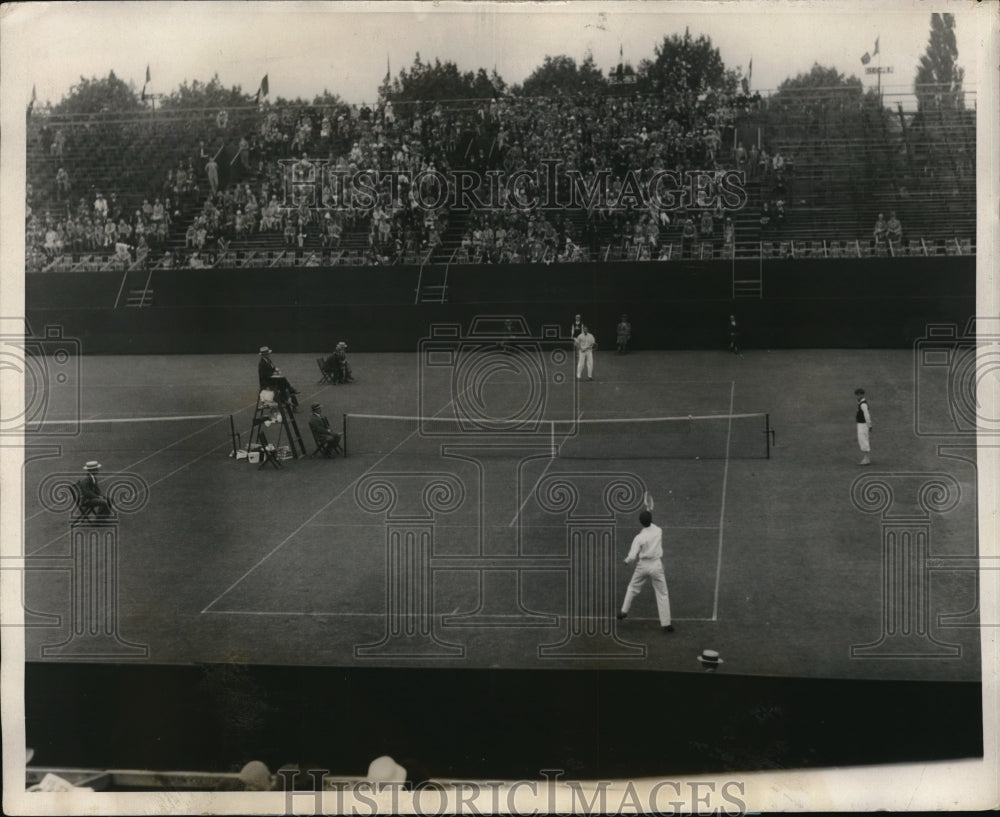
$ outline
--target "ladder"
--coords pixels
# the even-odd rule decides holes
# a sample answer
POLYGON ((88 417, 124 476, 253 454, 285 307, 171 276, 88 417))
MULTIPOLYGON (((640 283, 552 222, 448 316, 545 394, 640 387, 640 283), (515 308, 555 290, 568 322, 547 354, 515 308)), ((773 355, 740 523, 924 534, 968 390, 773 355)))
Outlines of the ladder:
POLYGON ((287 438, 293 458, 306 457, 306 450, 290 403, 274 403, 264 402, 259 400, 256 407, 246 448, 248 455, 255 444, 259 444, 261 431, 267 421, 271 420, 275 412, 279 413, 281 418, 278 436, 275 440, 271 441, 277 450, 283 431, 287 438))
POLYGON ((748 268, 741 268, 738 278, 735 265, 735 251, 733 257, 731 279, 732 277, 732 300, 753 298, 761 299, 763 295, 763 249, 761 244, 759 256, 759 264, 756 271, 748 268))

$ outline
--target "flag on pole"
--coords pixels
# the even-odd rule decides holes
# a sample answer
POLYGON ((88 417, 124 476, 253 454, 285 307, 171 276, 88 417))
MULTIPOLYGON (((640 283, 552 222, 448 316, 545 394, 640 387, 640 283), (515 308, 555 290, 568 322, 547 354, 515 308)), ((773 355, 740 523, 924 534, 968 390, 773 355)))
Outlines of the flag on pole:
POLYGON ((30 116, 33 110, 33 107, 36 101, 37 97, 36 87, 33 83, 31 98, 27 110, 27 114, 30 116))
POLYGON ((145 82, 148 83, 152 80, 151 79, 150 67, 148 63, 147 65, 145 77, 145 82))
POLYGON ((750 84, 752 77, 752 56, 749 61, 748 70, 748 74, 741 81, 741 85, 744 95, 749 95, 750 84))
POLYGON ((861 62, 863 65, 867 65, 871 60, 871 56, 867 51, 861 58, 861 62))
POLYGON ((262 96, 267 97, 269 94, 269 85, 268 76, 269 75, 265 74, 261 82, 260 88, 262 96))
POLYGON ((385 84, 389 84, 391 81, 391 76, 390 61, 387 53, 387 69, 385 77, 385 84))
POLYGON ((879 54, 879 37, 877 36, 872 54, 873 57, 879 54))

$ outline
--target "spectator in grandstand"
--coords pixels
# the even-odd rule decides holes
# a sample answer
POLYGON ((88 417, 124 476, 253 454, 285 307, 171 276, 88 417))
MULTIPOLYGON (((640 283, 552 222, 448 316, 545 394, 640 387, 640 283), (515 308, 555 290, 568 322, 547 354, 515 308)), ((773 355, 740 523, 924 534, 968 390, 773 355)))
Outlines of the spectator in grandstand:
POLYGON ((770 209, 769 203, 765 201, 762 204, 761 213, 759 219, 760 230, 762 234, 769 232, 771 227, 772 215, 770 209))
POLYGON ((747 152, 742 142, 739 142, 735 153, 736 165, 737 171, 742 171, 746 169, 747 158, 747 152))
POLYGON ((694 222, 691 218, 686 218, 683 225, 681 237, 681 249, 683 258, 689 258, 694 244, 697 238, 697 233, 694 222))
POLYGON ((314 403, 311 407, 312 413, 309 420, 309 426, 317 446, 317 450, 326 457, 332 457, 334 453, 342 453, 341 444, 341 435, 333 431, 329 420, 323 415, 321 403, 314 403))
POLYGON ((890 211, 890 216, 886 226, 886 236, 890 244, 894 247, 898 246, 902 240, 902 226, 894 211, 890 211))
POLYGON ((888 227, 883 214, 879 212, 876 224, 873 231, 874 245, 877 247, 881 247, 885 245, 888 227))
POLYGON ((580 334, 576 336, 574 342, 577 352, 578 357, 577 366, 577 379, 581 380, 585 368, 587 372, 587 381, 593 381, 593 351, 596 346, 596 340, 590 332, 585 324, 582 324, 580 334))
POLYGON ((56 174, 55 180, 56 184, 57 200, 62 200, 64 196, 68 196, 70 184, 69 176, 65 168, 60 167, 56 174))
POLYGON ((63 156, 66 138, 62 130, 58 129, 55 134, 50 149, 50 155, 60 160, 63 156))
POLYGON ((706 210, 701 214, 699 229, 699 238, 704 241, 708 240, 709 241, 713 238, 714 228, 714 220, 711 212, 706 210))
POLYGON ((774 203, 773 218, 775 227, 780 229, 785 223, 785 203, 783 199, 779 198, 774 203))
POLYGON ((723 242, 726 247, 733 247, 735 243, 735 229, 731 218, 726 217, 723 230, 723 242))
POLYGON ((642 529, 633 540, 629 553, 625 560, 626 564, 636 563, 621 609, 617 616, 619 620, 627 618, 633 600, 639 593, 647 581, 651 581, 654 589, 661 628, 664 633, 674 633, 672 622, 668 589, 665 578, 662 560, 662 528, 652 523, 652 514, 648 509, 640 512, 639 519, 642 529))
POLYGON ((206 164, 205 168, 209 186, 210 195, 216 195, 219 185, 219 167, 214 156, 211 156, 206 164))
POLYGON ((580 314, 576 314, 570 328, 570 337, 575 340, 582 332, 584 327, 583 326, 582 319, 580 314))
POLYGON ((872 428, 872 422, 869 408, 864 389, 858 388, 854 393, 857 399, 857 407, 855 420, 859 447, 863 455, 859 465, 866 466, 871 464, 870 451, 870 435, 872 428))
POLYGON ((630 341, 632 332, 631 325, 626 314, 622 314, 616 329, 617 354, 626 354, 629 341, 630 341))
POLYGON ((108 205, 106 200, 99 191, 96 194, 93 209, 95 217, 99 218, 102 222, 107 218, 108 210, 108 205))

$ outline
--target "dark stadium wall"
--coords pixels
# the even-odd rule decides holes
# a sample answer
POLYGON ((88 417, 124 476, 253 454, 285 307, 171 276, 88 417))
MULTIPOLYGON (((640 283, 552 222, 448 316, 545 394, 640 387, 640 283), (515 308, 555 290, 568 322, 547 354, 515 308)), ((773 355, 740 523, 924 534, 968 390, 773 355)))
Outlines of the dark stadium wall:
MULTIPOLYGON (((732 279, 757 275, 760 261, 732 261, 501 266, 453 266, 448 271, 448 303, 414 303, 419 270, 415 267, 236 269, 155 271, 151 277, 152 305, 145 308, 114 307, 122 286, 122 273, 39 273, 26 276, 26 314, 36 336, 48 325, 60 325, 65 336, 79 338, 84 354, 244 353, 266 343, 285 352, 327 352, 342 338, 350 343, 352 351, 413 351, 434 322, 460 323, 464 332, 477 314, 523 315, 535 333, 545 324, 558 324, 565 333, 574 313, 582 313, 603 348, 612 348, 615 323, 623 311, 631 317, 635 349, 693 349, 726 347, 728 314, 737 314, 746 348, 796 348, 907 347, 924 334, 927 323, 955 323, 961 328, 975 312, 975 257, 765 260, 762 269, 763 297, 732 299, 732 279)), ((120 297, 123 304, 129 288, 145 286, 146 274, 132 273, 120 297)), ((424 284, 440 283, 444 268, 425 268, 424 284)))

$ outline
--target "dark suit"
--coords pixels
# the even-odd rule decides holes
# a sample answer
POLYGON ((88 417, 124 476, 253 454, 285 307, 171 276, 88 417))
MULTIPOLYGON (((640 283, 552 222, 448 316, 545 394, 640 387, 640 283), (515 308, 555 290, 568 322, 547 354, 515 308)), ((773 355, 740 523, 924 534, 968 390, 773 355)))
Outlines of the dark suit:
POLYGON ((335 452, 341 452, 340 442, 341 435, 333 431, 327 418, 321 414, 313 413, 309 420, 309 426, 317 446, 326 456, 331 456, 335 452))
POLYGON ((108 499, 102 494, 95 476, 89 475, 77 481, 76 488, 78 507, 81 512, 95 510, 98 516, 112 516, 112 510, 108 499))
POLYGON ((272 362, 268 356, 261 356, 258 366, 258 371, 260 388, 263 389, 270 385, 270 378, 276 370, 276 366, 272 362))

